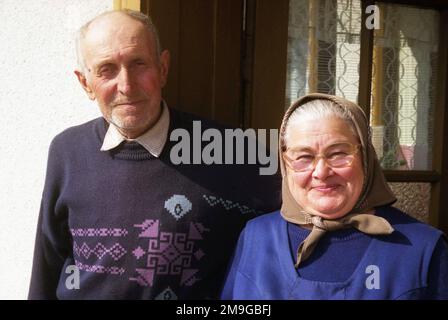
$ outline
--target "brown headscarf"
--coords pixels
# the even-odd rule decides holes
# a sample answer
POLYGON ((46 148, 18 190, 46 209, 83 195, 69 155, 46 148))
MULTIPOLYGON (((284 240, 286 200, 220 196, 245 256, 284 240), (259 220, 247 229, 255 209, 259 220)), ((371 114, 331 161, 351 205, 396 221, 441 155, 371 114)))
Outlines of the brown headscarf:
POLYGON ((283 180, 282 187, 282 201, 281 214, 284 219, 290 222, 301 225, 313 225, 310 235, 298 247, 296 268, 303 261, 309 257, 318 242, 327 231, 333 231, 349 227, 353 227, 365 233, 374 235, 383 234, 389 234, 393 232, 392 226, 384 219, 373 214, 374 207, 392 204, 396 199, 386 182, 372 143, 370 130, 367 119, 362 109, 354 103, 343 98, 325 94, 313 93, 302 97, 292 104, 286 112, 281 125, 279 146, 281 171, 283 180), (284 138, 287 123, 294 110, 308 102, 318 99, 329 100, 336 106, 347 111, 354 124, 361 143, 362 149, 364 177, 364 185, 360 196, 353 209, 341 218, 333 220, 324 219, 318 216, 314 216, 306 212, 294 199, 289 189, 286 174, 286 169, 282 154, 286 149, 284 138))

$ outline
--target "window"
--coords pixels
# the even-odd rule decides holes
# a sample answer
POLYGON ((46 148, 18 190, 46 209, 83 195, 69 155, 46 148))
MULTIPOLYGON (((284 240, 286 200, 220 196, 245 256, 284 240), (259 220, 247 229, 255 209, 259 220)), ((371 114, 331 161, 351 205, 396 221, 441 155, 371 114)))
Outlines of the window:
POLYGON ((310 92, 319 92, 342 96, 350 100, 357 100, 359 76, 361 20, 361 1, 342 0, 344 1, 326 0, 290 0, 288 35, 288 46, 286 108, 297 98, 310 92))
POLYGON ((439 15, 437 11, 393 4, 380 4, 381 22, 381 28, 374 31, 373 72, 372 81, 371 124, 375 139, 374 144, 384 169, 407 170, 432 170, 433 124, 437 72, 439 15))

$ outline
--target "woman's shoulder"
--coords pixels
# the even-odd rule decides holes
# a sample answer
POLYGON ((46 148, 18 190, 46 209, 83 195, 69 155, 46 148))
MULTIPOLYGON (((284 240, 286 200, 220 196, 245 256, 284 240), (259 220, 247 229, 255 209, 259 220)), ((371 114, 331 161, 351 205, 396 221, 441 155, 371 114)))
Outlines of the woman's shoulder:
POLYGON ((428 224, 418 220, 406 213, 397 208, 390 206, 385 206, 376 208, 376 214, 382 217, 388 221, 392 225, 394 229, 403 233, 409 234, 415 237, 432 237, 436 238, 440 237, 443 233, 439 230, 433 227, 428 224))
POLYGON ((252 219, 247 222, 246 228, 250 227, 267 226, 268 226, 279 223, 282 219, 281 217, 280 210, 276 210, 276 211, 264 214, 263 214, 252 219))

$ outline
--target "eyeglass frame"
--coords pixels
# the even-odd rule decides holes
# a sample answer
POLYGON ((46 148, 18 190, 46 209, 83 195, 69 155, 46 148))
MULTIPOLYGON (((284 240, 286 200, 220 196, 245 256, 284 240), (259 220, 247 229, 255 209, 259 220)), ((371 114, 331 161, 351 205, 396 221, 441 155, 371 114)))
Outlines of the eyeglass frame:
MULTIPOLYGON (((347 142, 343 142, 343 144, 347 144, 351 146, 353 151, 348 155, 353 156, 353 159, 347 164, 341 167, 334 167, 330 165, 327 161, 327 159, 323 153, 319 153, 315 155, 310 167, 304 170, 296 170, 292 167, 291 162, 296 161, 292 159, 286 154, 286 152, 291 149, 287 148, 284 152, 283 150, 282 157, 284 158, 285 162, 289 168, 295 172, 306 172, 315 170, 317 163, 320 158, 324 159, 324 161, 325 165, 332 169, 336 168, 337 169, 350 167, 353 163, 355 159, 354 155, 355 156, 361 148, 361 144, 354 144, 347 142)), ((333 145, 337 145, 339 143, 337 143, 333 145)), ((329 147, 325 149, 327 149, 331 147, 330 145, 329 147)))

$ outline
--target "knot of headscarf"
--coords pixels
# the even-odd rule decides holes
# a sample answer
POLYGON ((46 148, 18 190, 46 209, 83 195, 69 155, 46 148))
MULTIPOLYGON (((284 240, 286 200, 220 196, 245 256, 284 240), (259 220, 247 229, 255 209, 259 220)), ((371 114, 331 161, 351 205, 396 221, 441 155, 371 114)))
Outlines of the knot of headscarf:
POLYGON ((336 220, 326 220, 318 216, 312 216, 306 213, 305 214, 305 219, 313 225, 311 232, 303 242, 299 246, 297 252, 297 260, 295 266, 297 269, 301 262, 307 259, 313 251, 320 239, 329 231, 334 231, 350 227, 353 227, 364 233, 372 235, 382 235, 391 234, 394 230, 387 220, 381 217, 375 216, 372 211, 367 213, 353 214, 348 215, 336 220))
POLYGON ((392 204, 396 199, 386 182, 370 138, 370 133, 366 116, 360 107, 352 102, 336 96, 315 93, 303 97, 292 104, 285 114, 281 127, 279 147, 280 157, 280 165, 283 179, 282 188, 282 203, 281 214, 284 219, 295 224, 312 226, 311 232, 299 246, 297 250, 297 258, 296 267, 310 256, 320 239, 328 232, 352 227, 364 233, 372 235, 384 235, 391 234, 394 230, 387 220, 374 214, 374 207, 392 204), (295 201, 288 187, 285 164, 281 155, 285 146, 284 137, 287 121, 294 110, 307 102, 317 99, 330 100, 335 106, 347 110, 354 124, 362 146, 363 166, 365 178, 363 189, 355 207, 343 217, 332 220, 309 214, 295 201))

